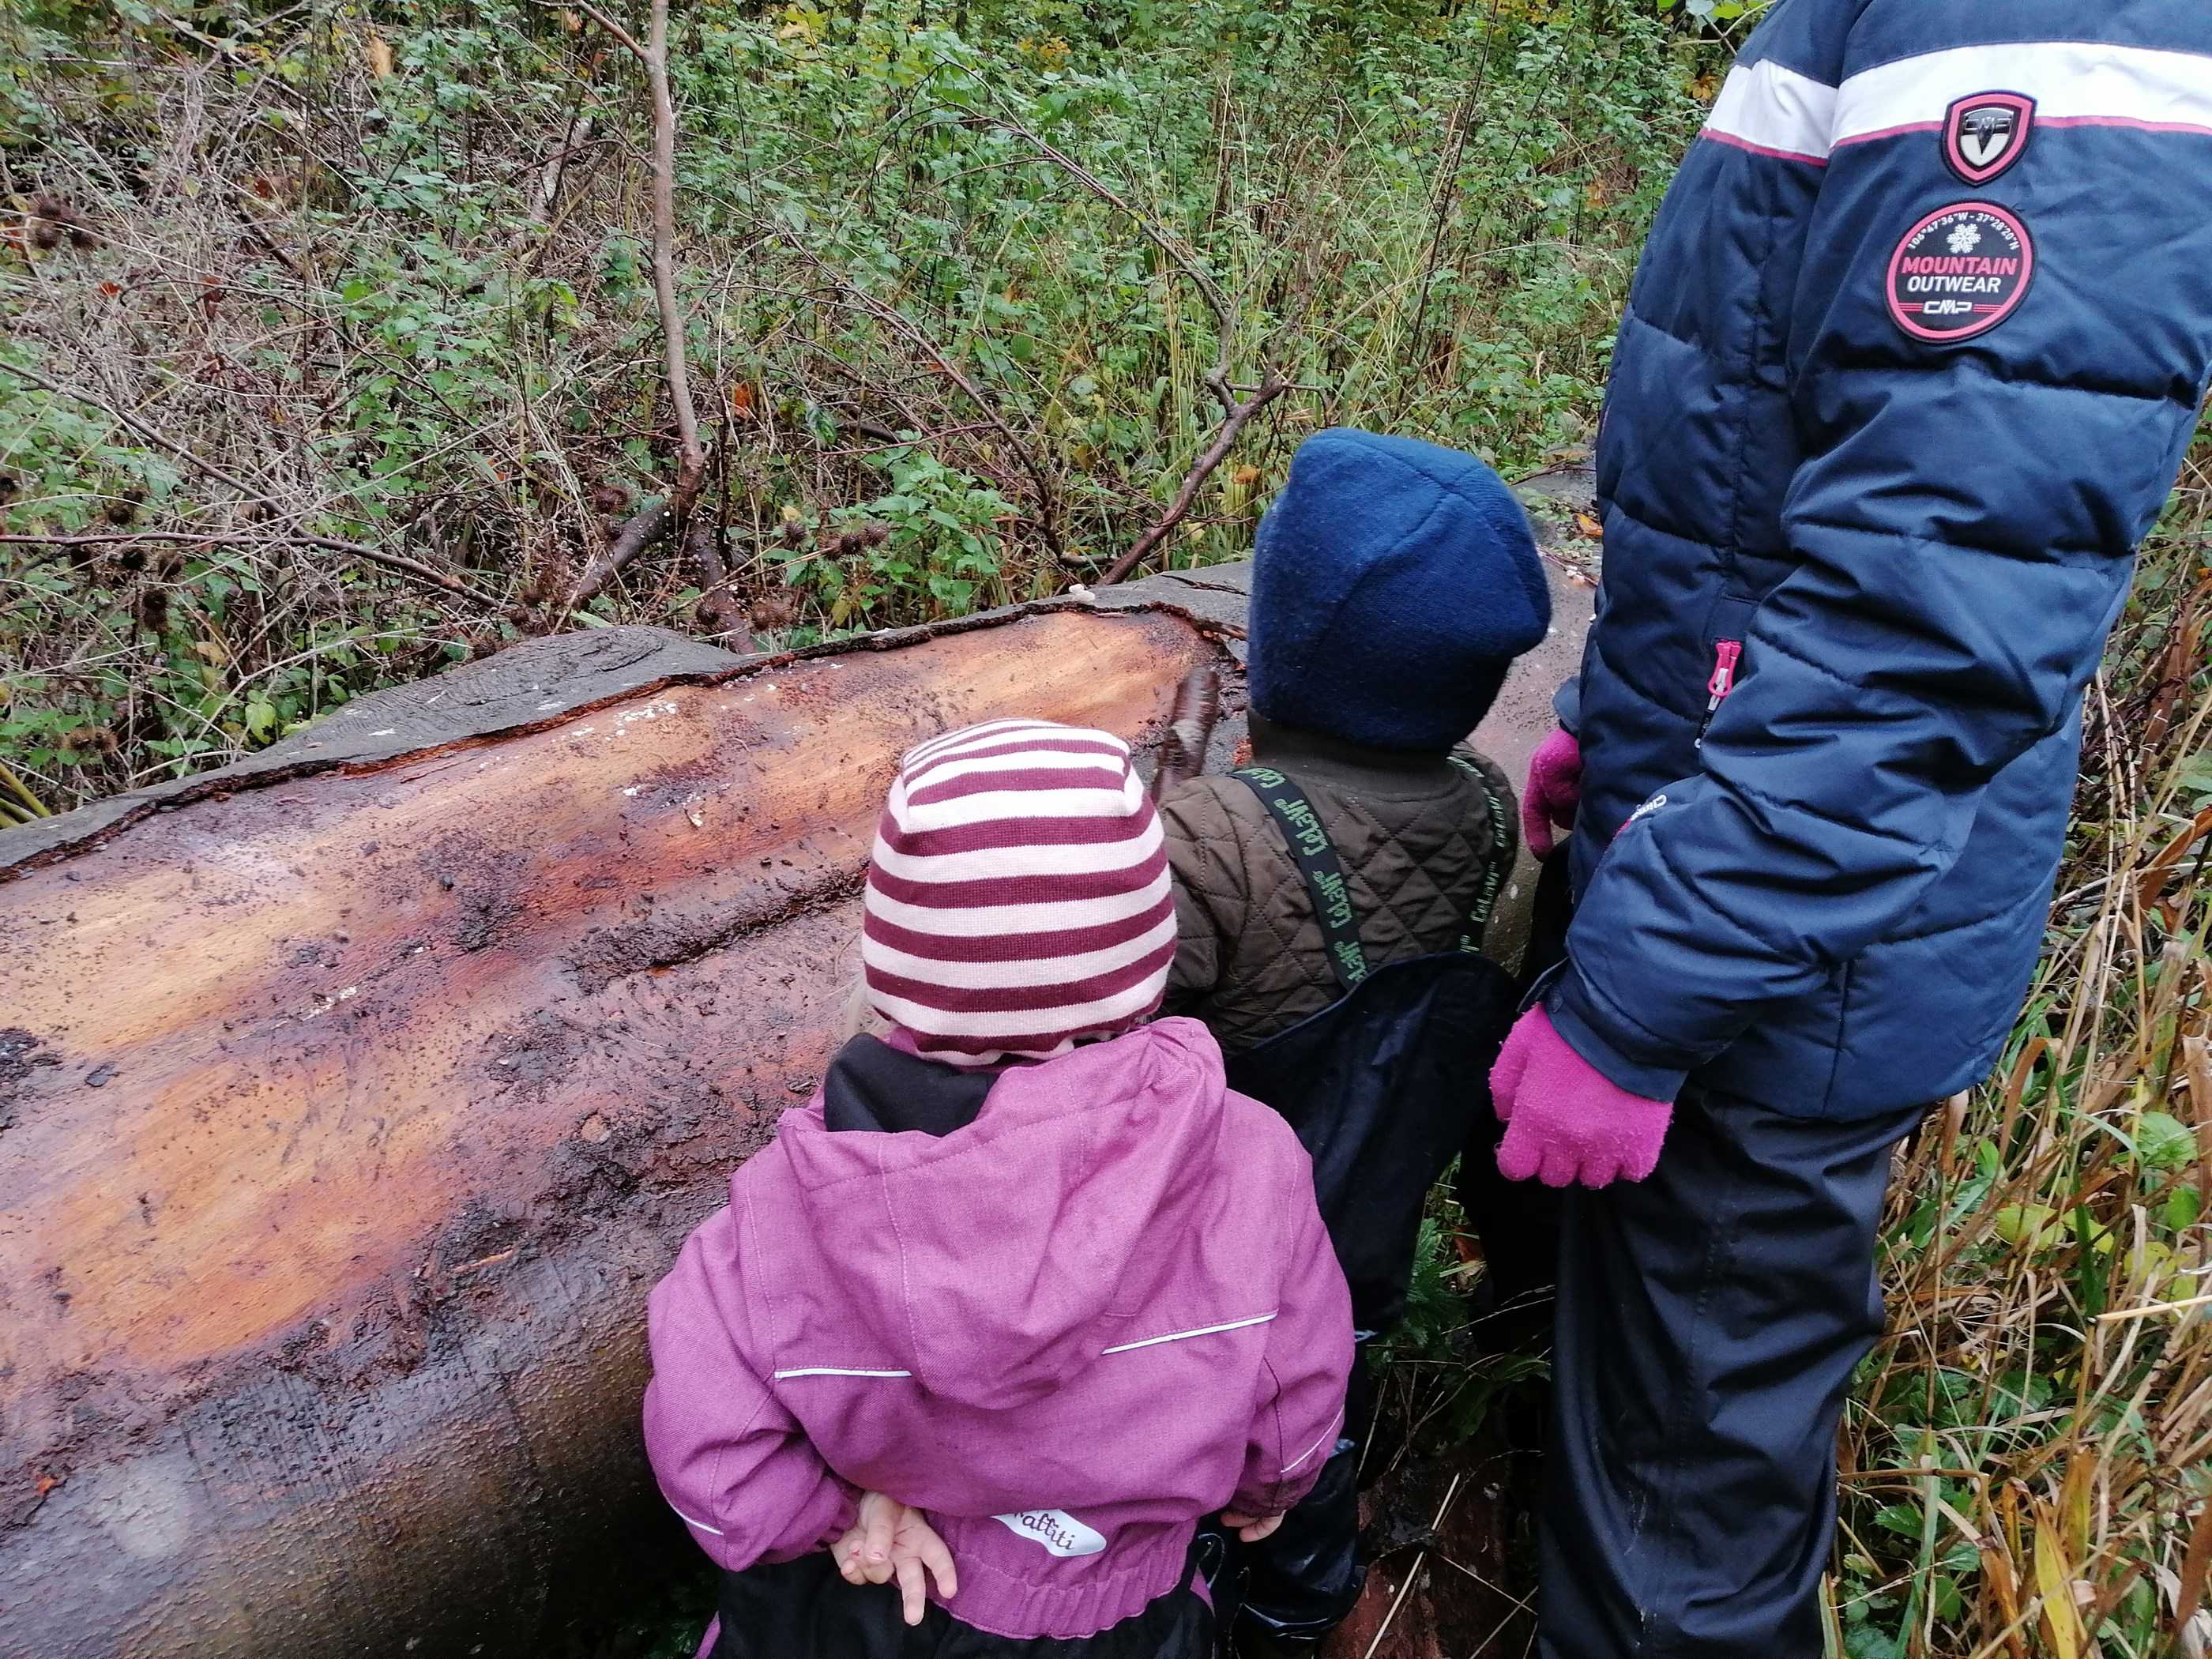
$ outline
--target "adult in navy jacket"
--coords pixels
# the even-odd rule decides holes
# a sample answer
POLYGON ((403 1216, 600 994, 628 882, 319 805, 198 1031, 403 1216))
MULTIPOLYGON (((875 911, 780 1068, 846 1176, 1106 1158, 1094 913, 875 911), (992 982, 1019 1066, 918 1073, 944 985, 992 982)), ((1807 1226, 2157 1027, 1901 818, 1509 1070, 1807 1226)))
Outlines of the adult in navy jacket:
POLYGON ((1546 1510, 1540 1650, 1551 1659, 1800 1659, 1822 1650, 1817 1594, 1834 1526, 1834 1439, 1846 1382, 1881 1325, 1873 1251, 1892 1148, 1932 1103, 1984 1077, 2016 1017, 2038 954, 2078 763, 2083 694, 2197 422, 2212 365, 2212 4, 2193 0, 1784 0, 1739 59, 1656 225, 1620 339, 1597 454, 1607 556, 1589 647, 1529 793, 1557 805, 1582 757, 1569 961, 1510 1040, 1497 1077, 1507 1174, 1592 1188, 1574 1194, 1562 1257, 1553 1488, 1546 1510))

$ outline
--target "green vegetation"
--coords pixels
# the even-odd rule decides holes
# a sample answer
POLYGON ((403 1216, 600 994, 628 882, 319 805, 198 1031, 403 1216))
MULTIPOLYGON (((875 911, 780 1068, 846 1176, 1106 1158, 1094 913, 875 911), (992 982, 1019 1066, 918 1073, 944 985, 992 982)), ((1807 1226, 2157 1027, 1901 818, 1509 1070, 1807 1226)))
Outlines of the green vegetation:
POLYGON ((1456 8, 1234 0, 680 7, 671 25, 677 130, 673 283, 707 465, 684 537, 654 540, 601 586, 622 526, 680 487, 681 459, 652 283, 651 112, 639 63, 585 11, 526 3, 82 8, 9 0, 0 9, 0 185, 15 209, 0 256, 0 482, 9 544, 0 562, 0 748, 51 807, 235 758, 351 696, 538 630, 632 620, 789 640, 958 612, 1091 579, 1159 518, 1231 404, 1271 391, 1155 562, 1192 562, 1237 553, 1300 435, 1331 421, 1389 425, 1479 448, 1513 471, 1587 442, 1635 249, 1722 55, 1643 9, 1495 0, 1456 8))
MULTIPOLYGON (((0 0, 0 823, 234 759, 353 696, 539 631, 635 621, 781 642, 954 613, 1092 579, 1191 494, 1153 561, 1181 566, 1237 554, 1300 436, 1334 421, 1386 426, 1468 446, 1516 473, 1583 453, 1638 240, 1752 6, 1621 0, 969 0, 679 6, 669 53, 677 106, 673 286, 704 457, 678 535, 641 533, 685 474, 653 281, 652 117, 641 65, 586 8, 523 3, 0 0), (1231 408, 1248 420, 1217 470, 1193 471, 1231 408)), ((2044 971, 2000 1078, 1937 1121, 1903 1160, 1886 1263, 1896 1317, 1850 1411, 1830 1651, 1850 1659, 2131 1659, 2212 1646, 2201 1602, 2212 1557, 2212 1308, 2138 1311, 2198 1294, 2212 1179, 2212 1054, 2206 1035, 2212 696, 2204 647, 2212 468, 2200 454, 2168 519, 2093 703, 2081 811, 2044 971)), ((1435 1437, 1474 1432, 1529 1364, 1465 1359, 1450 1334, 1456 1260, 1440 1247, 1406 1370, 1435 1437)))

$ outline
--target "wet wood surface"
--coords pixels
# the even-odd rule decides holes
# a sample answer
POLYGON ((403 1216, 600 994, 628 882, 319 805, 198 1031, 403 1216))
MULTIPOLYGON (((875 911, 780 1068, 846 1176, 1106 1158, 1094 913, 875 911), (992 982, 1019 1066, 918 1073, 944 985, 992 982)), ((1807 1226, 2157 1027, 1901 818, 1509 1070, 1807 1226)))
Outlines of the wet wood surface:
POLYGON ((689 1549, 651 1496, 639 1448, 643 1296, 739 1164, 814 1085, 854 971, 858 891, 881 798, 906 746, 969 720, 1023 712, 1147 738, 1190 667, 1226 656, 1183 617, 1076 611, 1025 616, 934 639, 665 684, 541 725, 300 776, 276 772, 174 801, 0 880, 0 1654, 52 1658, 529 1653, 627 1553, 689 1549))

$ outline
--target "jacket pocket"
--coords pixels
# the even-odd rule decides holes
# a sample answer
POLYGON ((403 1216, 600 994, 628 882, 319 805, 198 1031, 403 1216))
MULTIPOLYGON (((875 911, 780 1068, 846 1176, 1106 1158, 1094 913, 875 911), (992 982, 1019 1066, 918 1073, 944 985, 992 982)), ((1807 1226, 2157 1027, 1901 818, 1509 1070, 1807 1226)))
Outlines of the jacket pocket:
POLYGON ((1761 600, 1724 592, 1717 600, 1705 632, 1707 678, 1705 687, 1707 701, 1694 743, 1701 750, 1706 731, 1725 700, 1732 694, 1741 676, 1744 644, 1749 624, 1761 600))

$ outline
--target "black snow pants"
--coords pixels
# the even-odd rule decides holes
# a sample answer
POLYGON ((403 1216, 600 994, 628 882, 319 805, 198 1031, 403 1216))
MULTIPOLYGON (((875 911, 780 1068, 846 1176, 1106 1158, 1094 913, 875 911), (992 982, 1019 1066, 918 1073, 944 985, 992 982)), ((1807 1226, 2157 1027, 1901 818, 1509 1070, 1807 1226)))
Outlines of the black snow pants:
POLYGON ((895 1585, 852 1586, 842 1578, 825 1549, 787 1563, 764 1564, 722 1576, 718 1612, 720 1631, 710 1659, 1212 1659, 1217 1642, 1214 1610, 1193 1587, 1177 1588, 1106 1631, 1083 1638, 1016 1638, 998 1635, 963 1624, 933 1601, 919 1626, 906 1626, 895 1585))
POLYGON ((1649 1181, 1570 1194, 1561 1229, 1553 1420, 1540 1541, 1539 1650, 1544 1659, 1818 1659, 1823 1650, 1818 1596, 1836 1522, 1836 1437, 1849 1379, 1883 1328, 1874 1255, 1894 1146, 1924 1115, 1920 1109, 1857 1123, 1810 1121, 1692 1087, 1677 1104, 1662 1158, 1649 1181))

